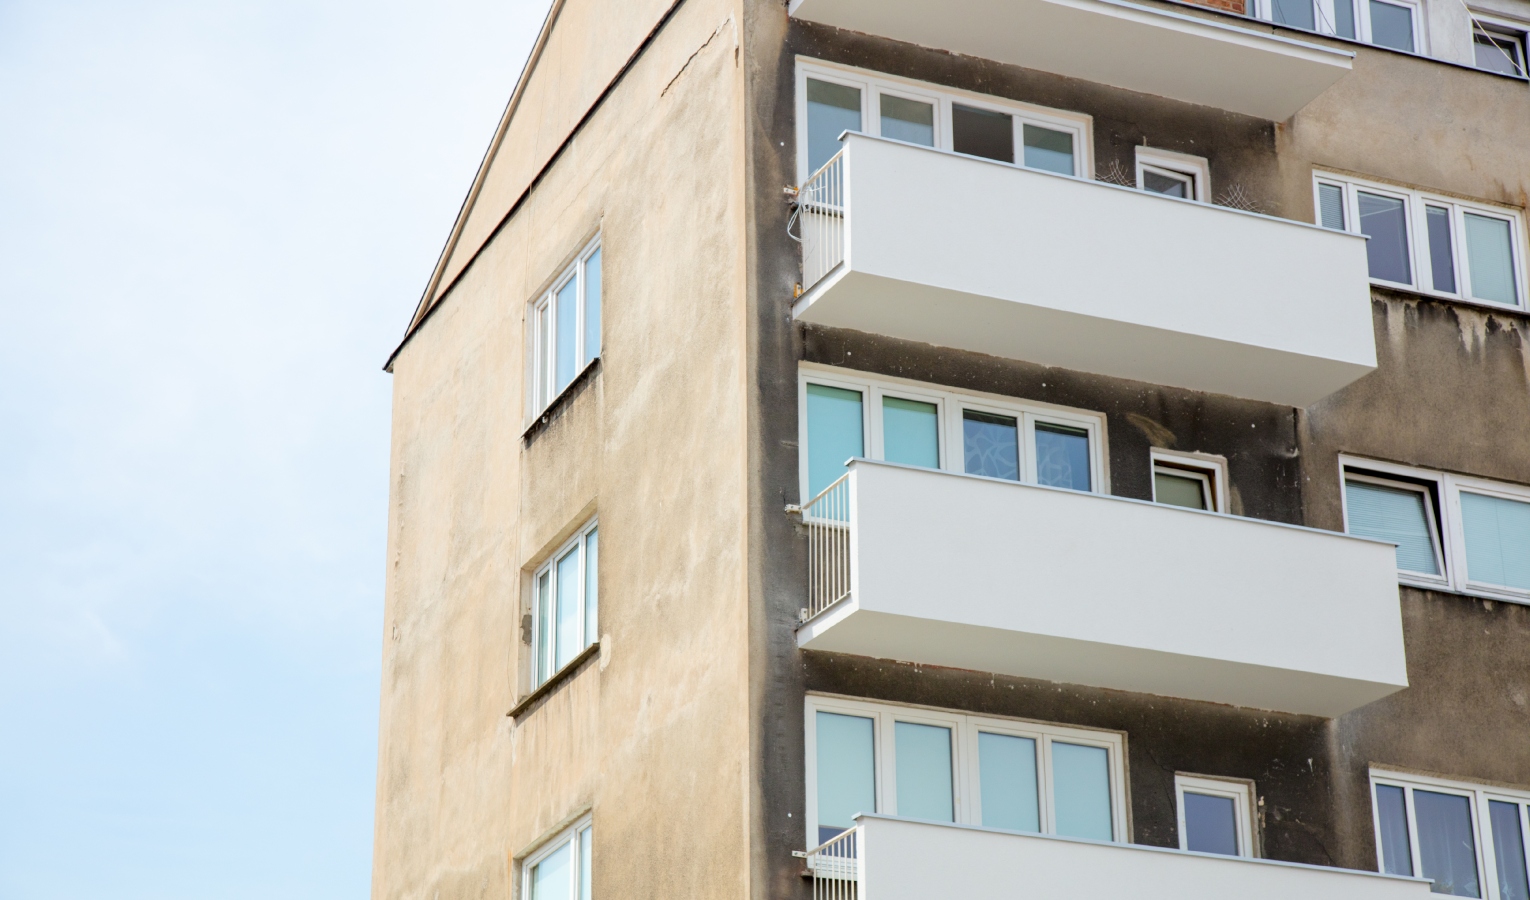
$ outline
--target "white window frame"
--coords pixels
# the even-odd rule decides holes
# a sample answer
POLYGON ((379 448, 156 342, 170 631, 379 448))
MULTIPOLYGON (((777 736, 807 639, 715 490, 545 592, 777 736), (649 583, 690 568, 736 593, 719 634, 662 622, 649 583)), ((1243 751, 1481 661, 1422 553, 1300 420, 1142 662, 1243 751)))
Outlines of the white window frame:
POLYGON ((1156 494, 1156 476, 1160 469, 1169 470, 1169 474, 1199 476, 1207 486, 1208 512, 1228 513, 1227 492, 1227 462, 1224 456, 1153 448, 1150 452, 1153 478, 1152 485, 1154 502, 1158 502, 1156 494))
POLYGON ((1175 788, 1179 844, 1181 850, 1189 851, 1184 799, 1185 792, 1233 799, 1235 806, 1236 841, 1239 857, 1254 858, 1258 855, 1256 835, 1257 824, 1254 814, 1255 796, 1254 783, 1249 780, 1197 775, 1186 773, 1175 773, 1175 788))
POLYGON ((1496 15, 1482 13, 1475 9, 1468 9, 1471 19, 1471 34, 1473 62, 1475 68, 1476 40, 1478 33, 1486 33, 1494 36, 1511 40, 1517 45, 1519 53, 1518 65, 1522 73, 1516 77, 1524 78, 1530 67, 1530 28, 1530 24, 1496 15))
POLYGON ((1321 226, 1321 202, 1319 186, 1325 184, 1339 187, 1344 193, 1345 231, 1360 235, 1357 194, 1361 191, 1402 199, 1408 238, 1411 285, 1371 277, 1371 284, 1422 295, 1449 299, 1490 309, 1527 310, 1527 286, 1525 280, 1525 227, 1523 211, 1480 201, 1471 201, 1315 169, 1313 188, 1315 218, 1321 226), (1517 299, 1514 305, 1472 297, 1463 218, 1468 213, 1502 220, 1510 223, 1510 240, 1517 299), (1457 292, 1434 290, 1425 209, 1428 205, 1450 209, 1451 240, 1457 292))
POLYGON ((990 95, 956 89, 859 68, 798 56, 795 76, 796 96, 795 102, 798 182, 803 182, 813 173, 808 171, 807 78, 860 89, 862 133, 880 137, 880 96, 884 93, 935 104, 934 149, 953 152, 952 125, 952 103, 1006 114, 1013 118, 1016 162, 1010 164, 1023 169, 1023 126, 1027 123, 1052 130, 1071 133, 1074 143, 1074 177, 1092 179, 1094 174, 1092 131, 1092 117, 1084 114, 1012 101, 990 95))
POLYGON ((1427 573, 1398 569, 1399 581, 1413 585, 1428 588, 1450 588, 1449 570, 1446 563, 1445 543, 1439 529, 1439 523, 1443 521, 1437 500, 1446 496, 1442 478, 1437 475, 1398 472, 1396 467, 1390 467, 1388 474, 1426 481, 1433 485, 1433 489, 1413 481, 1382 477, 1370 474, 1360 467, 1351 467, 1344 472, 1345 489, 1342 501, 1345 532, 1350 531, 1347 501, 1347 482, 1354 481, 1418 493, 1423 496, 1430 539, 1439 576, 1432 576, 1427 573))
POLYGON ((1404 788, 1412 868, 1415 877, 1423 878, 1418 840, 1418 830, 1414 808, 1413 791, 1417 789, 1467 797, 1471 803, 1471 816, 1476 847, 1479 885, 1483 888, 1483 900, 1500 900, 1500 889, 1497 878, 1496 851, 1492 837, 1489 801, 1513 803, 1519 807, 1522 840, 1526 843, 1526 859, 1530 858, 1530 791, 1475 782, 1448 779, 1373 766, 1369 772, 1374 836, 1378 871, 1385 872, 1385 862, 1382 857, 1382 839, 1378 805, 1376 801, 1376 786, 1382 785, 1404 788))
MULTIPOLYGON (((572 663, 566 663, 561 668, 556 666, 557 645, 556 614, 552 623, 543 622, 540 599, 539 582, 544 574, 548 575, 553 608, 555 614, 557 598, 557 563, 576 547, 580 553, 577 626, 579 630, 582 652, 598 641, 598 635, 589 638, 586 617, 588 609, 588 576, 589 570, 588 537, 598 529, 598 519, 593 518, 584 524, 532 571, 530 605, 532 618, 530 663, 531 675, 530 682, 533 689, 551 680, 572 663), (542 634, 552 624, 548 645, 550 657, 545 675, 540 654, 542 634)), ((597 593, 596 602, 597 626, 599 597, 597 593)))
MULTIPOLYGON (((1340 38, 1346 40, 1354 40, 1375 46, 1372 36, 1369 0, 1315 0, 1316 29, 1313 33, 1339 37, 1337 30, 1336 2, 1353 2, 1355 32, 1354 38, 1340 38)), ((1391 5, 1408 8, 1411 14, 1415 47, 1411 53, 1427 56, 1429 43, 1426 35, 1425 18, 1420 0, 1381 0, 1391 5)), ((1273 0, 1253 0, 1254 17, 1273 22, 1273 0)), ((1278 26, 1306 31, 1298 26, 1283 24, 1278 26)), ((1396 50, 1383 45, 1382 49, 1396 50)))
POLYGON ((533 896, 532 876, 536 866, 565 845, 569 845, 571 850, 570 881, 570 895, 568 900, 579 900, 583 896, 582 885, 583 872, 582 859, 583 844, 589 841, 593 860, 593 838, 592 815, 587 813, 571 825, 540 846, 536 851, 526 856, 521 865, 521 890, 519 896, 522 900, 562 900, 562 898, 543 898, 533 896))
POLYGON ((873 752, 877 809, 878 814, 896 816, 895 722, 902 721, 952 728, 953 811, 955 823, 982 827, 978 748, 979 731, 1035 739, 1037 752, 1039 823, 1043 834, 1055 834, 1055 812, 1051 784, 1051 745, 1054 741, 1106 749, 1108 754, 1113 842, 1130 842, 1126 780, 1126 733, 1004 717, 973 715, 940 708, 885 702, 872 702, 837 695, 808 693, 805 704, 806 834, 808 849, 818 845, 816 713, 820 711, 873 719, 873 752))
POLYGON ((965 475, 962 412, 967 409, 1015 418, 1019 429, 1019 483, 1036 484, 1035 426, 1040 422, 1085 430, 1089 437, 1091 493, 1109 494, 1109 482, 1106 421, 1104 414, 976 392, 965 391, 812 363, 800 363, 798 383, 799 456, 799 491, 804 503, 809 501, 809 443, 807 413, 807 385, 811 383, 859 392, 862 397, 863 446, 868 459, 883 460, 882 397, 896 397, 936 404, 940 470, 965 475))
MULTIPOLYGON (((589 355, 585 344, 586 292, 585 265, 602 246, 601 235, 597 234, 538 296, 529 305, 527 317, 530 337, 527 357, 530 363, 527 383, 529 387, 527 410, 528 420, 534 420, 580 379, 581 374, 599 359, 602 348, 597 346, 589 355), (556 349, 557 345, 556 296, 570 281, 577 279, 575 330, 575 375, 561 391, 556 389, 556 349), (542 338, 544 326, 547 331, 546 341, 542 338), (587 354, 589 361, 580 362, 587 354)), ((602 257, 602 290, 601 303, 604 308, 604 257, 602 257)))
MULTIPOLYGON (((1530 487, 1350 456, 1342 454, 1339 458, 1340 490, 1345 532, 1349 533, 1349 519, 1344 481, 1353 478, 1408 489, 1416 486, 1405 482, 1387 480, 1388 475, 1433 485, 1434 497, 1429 499, 1432 508, 1437 502, 1438 534, 1432 531, 1442 573, 1440 577, 1398 570, 1399 583, 1434 590, 1444 590, 1471 596, 1530 605, 1530 591, 1471 581, 1466 563, 1466 542, 1460 498, 1461 491, 1504 498, 1520 502, 1530 502, 1530 487)), ((1431 520, 1430 527, 1435 530, 1437 523, 1431 520)))
POLYGON ((1137 188, 1145 190, 1145 172, 1155 170, 1161 174, 1190 181, 1192 190, 1189 199, 1202 203, 1209 202, 1211 195, 1209 163, 1204 157, 1141 146, 1136 146, 1135 151, 1135 167, 1137 188))

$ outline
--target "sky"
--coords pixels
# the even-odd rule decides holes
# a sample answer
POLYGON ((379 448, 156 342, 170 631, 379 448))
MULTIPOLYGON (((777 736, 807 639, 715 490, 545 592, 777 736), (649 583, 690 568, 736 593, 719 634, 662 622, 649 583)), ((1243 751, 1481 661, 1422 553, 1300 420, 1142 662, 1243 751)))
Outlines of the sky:
POLYGON ((381 369, 419 297, 545 14, 548 0, 135 0, 0 0, 0 899, 363 898, 369 895, 387 503, 390 379, 381 369))

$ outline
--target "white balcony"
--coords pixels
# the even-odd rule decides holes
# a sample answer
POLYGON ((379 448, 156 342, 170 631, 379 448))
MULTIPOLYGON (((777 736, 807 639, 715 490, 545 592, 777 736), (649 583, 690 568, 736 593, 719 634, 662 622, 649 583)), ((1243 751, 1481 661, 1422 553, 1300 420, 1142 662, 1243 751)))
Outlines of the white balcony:
POLYGON ((1376 366, 1365 238, 1306 224, 849 133, 844 151, 803 188, 804 288, 793 314, 802 321, 1158 384, 1304 407, 1361 378, 1376 366))
POLYGON ((1091 81, 1282 122, 1351 70, 1354 54, 1193 16, 1112 0, 947 0, 938 4, 922 0, 792 0, 789 13, 795 18, 1091 81))
POLYGON ((1302 714, 1335 717, 1408 686, 1394 549, 1388 544, 1337 533, 1106 496, 855 459, 846 477, 808 506, 803 516, 810 532, 810 617, 798 630, 799 647, 1302 714))
POLYGON ((863 900, 921 900, 950 897, 966 900, 1008 900, 1015 897, 1132 898, 1136 900, 1183 900, 1187 898, 1236 898, 1246 900, 1428 900, 1431 882, 1421 879, 1334 868, 1203 854, 1125 844, 1114 844, 861 815, 856 829, 807 857, 815 882, 815 897, 863 900))

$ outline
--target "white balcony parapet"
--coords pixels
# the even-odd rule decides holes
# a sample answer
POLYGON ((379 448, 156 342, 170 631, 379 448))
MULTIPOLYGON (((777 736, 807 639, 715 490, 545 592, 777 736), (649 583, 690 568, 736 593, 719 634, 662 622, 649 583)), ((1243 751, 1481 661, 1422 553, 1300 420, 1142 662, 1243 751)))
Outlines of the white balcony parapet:
POLYGON ((1007 900, 1014 897, 1129 897, 1138 900, 1182 900, 1186 898, 1234 898, 1250 900, 1428 900, 1431 882, 1423 879, 1284 862, 1213 855, 1130 844, 1100 842, 965 826, 905 820, 875 815, 861 815, 852 830, 807 854, 809 868, 814 874, 814 900, 926 900, 949 897, 967 900, 1007 900))
POLYGON ((1332 718, 1408 686, 1393 545, 1343 534, 1108 496, 854 459, 847 477, 844 521, 827 523, 845 536, 815 542, 808 551, 816 574, 848 568, 849 592, 810 616, 798 629, 798 646, 806 648, 1332 718), (847 562, 825 561, 822 554, 845 554, 847 562))
POLYGON ((917 0, 792 0, 789 13, 795 18, 1077 78, 1276 121, 1286 120, 1351 70, 1354 54, 1203 18, 1114 0, 917 0))
POLYGON ((800 196, 833 195, 834 202, 800 206, 807 279, 793 314, 803 321, 1106 375, 1305 408, 1376 369, 1376 357, 1364 237, 1297 222, 856 134, 846 134, 844 151, 807 184, 800 196))

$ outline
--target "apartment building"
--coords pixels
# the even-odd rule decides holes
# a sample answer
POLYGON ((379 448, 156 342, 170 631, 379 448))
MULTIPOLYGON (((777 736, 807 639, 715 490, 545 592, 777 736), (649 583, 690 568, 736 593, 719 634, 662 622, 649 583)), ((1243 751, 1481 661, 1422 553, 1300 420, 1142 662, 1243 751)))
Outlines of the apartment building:
POLYGON ((1525 210, 1530 201, 1530 83, 1525 78, 1527 0, 749 0, 556 0, 390 369, 395 389, 373 897, 380 898, 858 898, 1073 896, 1530 900, 1530 305, 1525 210))

